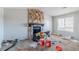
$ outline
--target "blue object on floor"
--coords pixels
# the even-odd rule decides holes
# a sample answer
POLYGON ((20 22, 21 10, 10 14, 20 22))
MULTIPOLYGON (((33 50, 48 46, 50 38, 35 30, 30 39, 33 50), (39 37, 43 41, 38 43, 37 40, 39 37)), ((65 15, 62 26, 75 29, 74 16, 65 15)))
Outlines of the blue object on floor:
POLYGON ((57 44, 57 43, 56 39, 55 41, 52 41, 52 44, 57 44))

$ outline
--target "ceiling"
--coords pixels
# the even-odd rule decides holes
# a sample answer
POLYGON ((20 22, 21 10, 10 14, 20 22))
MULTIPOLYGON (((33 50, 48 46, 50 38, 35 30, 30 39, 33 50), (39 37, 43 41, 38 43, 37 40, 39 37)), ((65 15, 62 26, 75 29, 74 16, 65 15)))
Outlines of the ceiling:
POLYGON ((56 16, 68 13, 72 12, 79 11, 79 7, 43 7, 45 8, 41 8, 45 11, 45 13, 51 16, 56 16))
MULTIPOLYGON (((30 8, 35 8, 43 10, 44 13, 51 16, 56 16, 68 13, 72 12, 79 11, 79 7, 29 7, 30 8)), ((28 9, 28 7, 24 7, 20 8, 22 7, 18 8, 20 7, 16 8, 7 8, 10 9, 28 9)), ((6 8, 5 7, 5 9, 6 9, 6 8)))

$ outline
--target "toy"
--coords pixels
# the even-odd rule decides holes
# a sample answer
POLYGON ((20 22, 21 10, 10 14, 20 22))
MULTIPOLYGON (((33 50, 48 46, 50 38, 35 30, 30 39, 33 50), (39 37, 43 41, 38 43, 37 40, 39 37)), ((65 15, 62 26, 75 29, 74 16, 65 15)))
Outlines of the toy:
POLYGON ((62 47, 59 45, 56 46, 56 51, 62 51, 62 47))
POLYGON ((45 44, 45 42, 43 38, 40 39, 40 44, 41 48, 43 48, 45 44))
POLYGON ((46 45, 49 49, 51 46, 51 41, 52 40, 48 39, 46 41, 46 45))
POLYGON ((47 31, 45 32, 48 37, 50 37, 50 31, 47 31))
POLYGON ((52 41, 52 44, 57 44, 57 43, 56 39, 55 41, 52 41))
POLYGON ((39 36, 41 38, 47 39, 47 37, 46 33, 42 32, 38 32, 40 33, 36 33, 36 36, 39 36))

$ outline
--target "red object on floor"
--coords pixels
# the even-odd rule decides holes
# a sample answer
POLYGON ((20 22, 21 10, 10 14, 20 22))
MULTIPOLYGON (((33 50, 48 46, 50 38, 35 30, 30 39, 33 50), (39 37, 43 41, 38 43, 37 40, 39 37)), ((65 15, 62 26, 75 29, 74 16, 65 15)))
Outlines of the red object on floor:
POLYGON ((40 46, 43 48, 45 44, 45 42, 43 38, 41 38, 40 41, 40 46))
POLYGON ((46 45, 49 49, 51 46, 51 40, 47 39, 46 41, 46 45))
POLYGON ((59 45, 56 46, 56 51, 62 51, 62 47, 59 45))

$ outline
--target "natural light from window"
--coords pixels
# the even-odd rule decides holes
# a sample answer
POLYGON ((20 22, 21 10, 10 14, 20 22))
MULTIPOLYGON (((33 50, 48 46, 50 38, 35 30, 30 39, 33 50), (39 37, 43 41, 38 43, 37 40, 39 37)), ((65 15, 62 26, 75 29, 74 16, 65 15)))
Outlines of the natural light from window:
POLYGON ((66 17, 64 18, 59 18, 58 21, 58 25, 57 29, 60 31, 64 31, 73 32, 74 20, 74 18, 72 17, 66 17))

